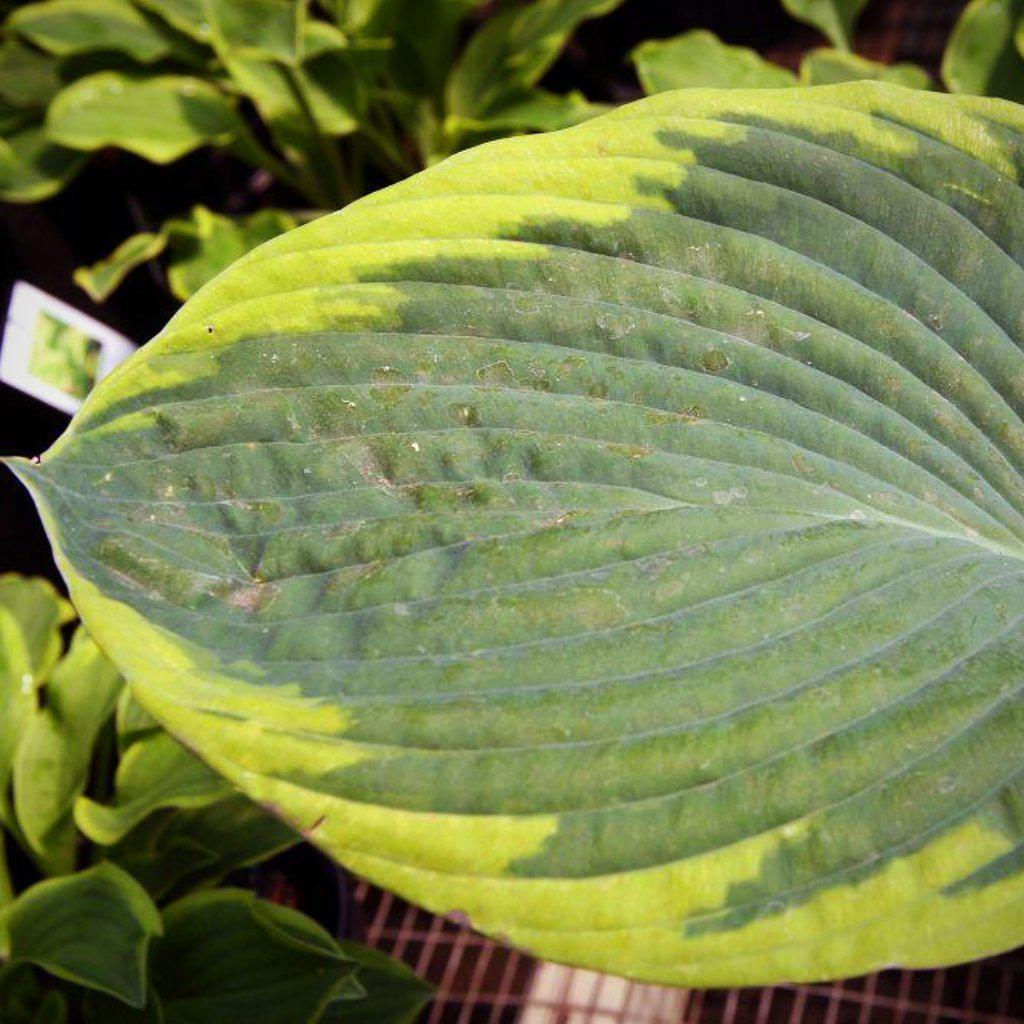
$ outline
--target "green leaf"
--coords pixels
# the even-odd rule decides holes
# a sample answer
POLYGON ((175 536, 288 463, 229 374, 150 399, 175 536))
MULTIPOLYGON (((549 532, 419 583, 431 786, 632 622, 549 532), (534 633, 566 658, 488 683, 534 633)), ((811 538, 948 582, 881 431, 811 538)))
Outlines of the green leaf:
POLYGON ((364 992, 360 998, 339 1000, 329 1005, 318 1024, 413 1024, 433 997, 434 988, 420 978, 402 962, 356 942, 340 942, 340 946, 343 953, 358 965, 356 977, 364 992))
POLYGON ((13 812, 9 805, 8 788, 18 745, 36 708, 36 695, 60 657, 62 646, 60 627, 74 618, 74 611, 49 582, 41 578, 28 578, 13 574, 1 574, 0 579, 0 820, 9 827, 14 826, 13 812))
POLYGON ((942 60, 942 79, 951 92, 1002 97, 1013 100, 1024 100, 1024 60, 1015 45, 1015 32, 1024 14, 1024 0, 973 0, 965 8, 954 28, 942 60))
POLYGON ((12 105, 2 97, 0 97, 0 135, 10 135, 22 128, 32 125, 37 119, 38 111, 33 111, 12 105))
POLYGON ((164 227, 169 239, 171 265, 168 276, 172 293, 184 301, 235 260, 263 242, 295 226, 295 219, 283 210, 265 209, 244 218, 231 218, 213 213, 204 207, 196 206, 188 219, 169 221, 164 227))
POLYGON ((121 691, 115 714, 118 753, 122 756, 129 747, 142 738, 160 730, 159 723, 134 699, 129 688, 125 687, 121 691))
POLYGON ((297 833, 243 796, 233 794, 204 807, 193 810, 162 811, 150 816, 108 851, 108 857, 142 883, 155 899, 216 883, 231 871, 260 862, 298 842, 297 833))
POLYGON ((379 31, 380 27, 379 23, 382 18, 390 18, 394 9, 402 4, 402 0, 325 0, 324 6, 335 18, 342 27, 350 31, 379 31))
POLYGON ((117 288, 132 270, 162 253, 166 246, 165 233, 141 232, 126 239, 108 256, 89 267, 80 267, 74 271, 73 279, 95 302, 102 302, 117 288))
MULTIPOLYGON (((159 809, 148 814, 106 851, 108 857, 139 880, 155 899, 162 899, 170 893, 216 882, 231 871, 260 861, 293 845, 298 837, 294 831, 235 791, 192 809, 159 809)), ((117 708, 118 749, 122 757, 133 746, 143 740, 154 740, 161 731, 159 725, 131 696, 130 690, 123 689, 117 708)), ((151 754, 142 758, 142 764, 151 763, 151 754)))
POLYGON ((911 88, 928 89, 935 88, 930 75, 922 68, 911 63, 903 62, 890 65, 875 62, 841 50, 823 48, 810 51, 803 58, 800 68, 800 80, 803 85, 822 85, 861 80, 880 80, 911 88))
POLYGON ((591 103, 579 92, 562 95, 547 92, 537 88, 510 91, 485 117, 479 119, 450 116, 444 122, 441 149, 445 152, 453 152, 472 143, 525 131, 543 131, 556 130, 580 123, 604 111, 607 107, 591 103))
POLYGON ((159 17, 177 31, 202 43, 209 44, 212 39, 212 29, 206 15, 204 0, 133 0, 137 6, 159 17))
POLYGON ((131 1006, 142 1006, 145 996, 146 955, 151 938, 161 933, 160 915, 146 893, 129 875, 112 865, 102 864, 74 875, 40 882, 23 892, 0 918, 0 951, 14 963, 33 963, 59 978, 111 995, 131 1006))
POLYGON ((204 145, 224 146, 231 142, 240 130, 240 122, 230 100, 209 83, 193 77, 166 75, 141 79, 114 72, 100 72, 77 81, 60 92, 50 106, 47 119, 47 136, 54 142, 80 150, 95 150, 110 146, 121 148, 157 163, 169 163, 204 145))
POLYGON ((360 34, 355 38, 363 39, 367 36, 385 38, 394 42, 387 63, 387 79, 402 91, 433 100, 443 96, 445 82, 454 62, 456 46, 465 21, 481 4, 481 0, 419 0, 414 5, 402 0, 384 0, 383 3, 349 4, 347 10, 351 30, 360 34))
POLYGON ((367 94, 359 75, 357 63, 352 60, 352 51, 333 49, 312 55, 303 62, 299 74, 311 111, 321 131, 329 136, 344 136, 357 130, 367 102, 367 94))
POLYGON ((721 986, 850 976, 888 964, 940 966, 1012 948, 1024 938, 1024 321, 1024 110, 1010 103, 861 82, 801 89, 668 91, 558 133, 489 143, 262 245, 195 294, 162 333, 102 383, 41 463, 11 462, 37 501, 77 608, 147 710, 215 769, 360 875, 544 957, 667 984, 721 986))
POLYGON ((152 816, 130 833, 123 841, 108 849, 106 859, 126 871, 141 884, 155 901, 163 902, 173 894, 180 894, 216 883, 226 872, 219 871, 217 853, 184 838, 173 836, 166 840, 161 838, 165 814, 168 820, 173 816, 192 812, 166 811, 152 816))
POLYGON ((330 23, 316 19, 306 19, 302 27, 302 36, 300 50, 302 58, 306 59, 349 47, 349 41, 346 35, 330 23))
POLYGON ((318 1021, 323 1010, 356 967, 324 930, 296 910, 259 900, 248 891, 227 889, 190 896, 173 904, 165 911, 165 935, 154 955, 154 983, 162 1004, 165 1024, 299 1024, 318 1021))
POLYGON ((215 41, 219 48, 246 56, 267 57, 291 64, 297 63, 300 57, 306 10, 306 0, 203 0, 204 11, 215 41))
POLYGON ((230 794, 232 788, 165 732, 160 732, 140 739, 128 748, 119 762, 115 778, 114 802, 110 805, 101 804, 86 797, 79 797, 74 806, 74 819, 80 830, 97 844, 110 845, 119 841, 133 828, 155 811, 168 807, 189 808, 204 807, 230 794))
POLYGON ((0 200, 16 203, 25 203, 41 201, 60 191, 84 164, 86 156, 79 152, 51 142, 42 128, 37 126, 18 128, 0 139, 0 200))
POLYGON ((674 89, 702 86, 718 87, 773 88, 797 85, 795 74, 766 60, 752 49, 723 43, 711 31, 696 29, 670 39, 646 41, 632 51, 631 57, 645 92, 651 94, 674 89))
POLYGON ((356 97, 346 89, 346 80, 337 83, 338 70, 334 54, 326 54, 297 68, 269 60, 239 56, 222 49, 219 54, 231 77, 232 86, 252 101, 283 152, 300 171, 300 186, 315 204, 333 207, 340 204, 334 173, 338 158, 331 148, 333 144, 327 136, 345 134, 354 130, 357 122, 350 105, 356 97), (335 92, 331 87, 332 81, 339 85, 335 92), (309 68, 317 69, 311 76, 309 68))
POLYGON ((29 849, 48 875, 70 872, 74 867, 76 839, 72 814, 73 804, 86 787, 95 742, 102 727, 112 714, 123 683, 115 666, 103 655, 82 628, 78 629, 66 656, 55 667, 42 692, 41 706, 25 723, 13 766, 13 795, 18 824, 29 849))
POLYGON ((868 0, 782 0, 783 6, 790 15, 822 32, 835 46, 845 50, 851 49, 855 25, 868 0))
POLYGON ((622 0, 535 0, 530 4, 512 6, 485 21, 472 37, 450 74, 446 90, 448 113, 463 117, 482 118, 500 101, 506 91, 535 85, 555 60, 571 35, 583 21, 608 13, 620 4, 622 0))
POLYGON ((150 63, 172 55, 175 49, 166 33, 154 22, 128 0, 43 0, 19 7, 6 22, 10 28, 42 49, 61 56, 92 51, 121 51, 140 63, 150 63))
POLYGON ((56 60, 13 39, 7 39, 0 46, 0 99, 18 108, 42 110, 61 86, 56 60))
POLYGON ((519 131, 542 131, 557 130, 577 124, 606 110, 604 106, 590 103, 579 91, 561 95, 534 88, 509 94, 498 108, 493 109, 483 120, 448 118, 444 128, 455 138, 467 132, 507 134, 519 131))

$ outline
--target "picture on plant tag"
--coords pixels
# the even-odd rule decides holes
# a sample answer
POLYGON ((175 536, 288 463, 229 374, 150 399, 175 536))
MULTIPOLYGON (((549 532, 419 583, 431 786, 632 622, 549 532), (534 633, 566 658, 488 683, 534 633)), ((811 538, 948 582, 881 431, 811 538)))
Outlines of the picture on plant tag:
POLYGON ((0 354, 0 380, 62 411, 73 415, 98 381, 135 350, 135 345, 129 339, 71 306, 28 283, 19 281, 14 285, 6 315, 0 354))

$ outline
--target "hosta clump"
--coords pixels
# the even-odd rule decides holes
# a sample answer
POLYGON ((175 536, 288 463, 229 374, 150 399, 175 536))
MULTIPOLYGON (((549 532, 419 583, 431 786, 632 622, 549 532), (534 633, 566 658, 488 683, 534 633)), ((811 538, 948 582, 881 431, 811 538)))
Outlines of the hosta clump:
POLYGON ((129 1024, 217 1024, 258 1019, 266 1024, 410 1024, 430 998, 430 988, 405 966, 353 942, 339 942, 303 914, 236 888, 209 889, 233 870, 255 864, 298 841, 294 831, 262 811, 165 733, 134 699, 117 670, 81 626, 64 653, 61 632, 75 616, 71 607, 45 580, 0 573, 0 1019, 6 1024, 129 1024))
POLYGON ((1024 271, 1024 112, 1014 105, 864 83, 807 89, 668 92, 559 134, 489 144, 262 246, 194 297, 154 342, 104 383, 42 462, 13 464, 36 497, 76 604, 147 710, 251 796, 268 804, 353 869, 438 911, 464 911, 477 926, 545 956, 669 983, 717 985, 839 976, 890 964, 939 965, 1007 948, 1024 940, 1022 826, 1024 469, 1024 271))

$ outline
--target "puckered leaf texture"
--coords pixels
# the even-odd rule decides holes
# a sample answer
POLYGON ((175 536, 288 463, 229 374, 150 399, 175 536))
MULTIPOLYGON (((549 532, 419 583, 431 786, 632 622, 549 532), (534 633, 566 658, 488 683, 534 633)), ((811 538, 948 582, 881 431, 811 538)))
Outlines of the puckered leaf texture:
POLYGON ((153 716, 253 798, 266 803, 358 873, 546 957, 673 984, 721 985, 844 976, 890 964, 943 965, 1024 942, 1024 269, 1024 110, 1011 104, 862 83, 801 89, 666 92, 557 134, 490 143, 259 247, 195 295, 158 338, 103 382, 41 464, 15 463, 38 502, 81 617, 153 716))

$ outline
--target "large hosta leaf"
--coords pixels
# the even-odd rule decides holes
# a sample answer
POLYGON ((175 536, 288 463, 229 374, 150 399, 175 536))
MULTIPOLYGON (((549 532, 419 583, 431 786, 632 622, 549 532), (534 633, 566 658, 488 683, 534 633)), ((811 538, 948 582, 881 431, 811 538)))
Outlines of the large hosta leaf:
POLYGON ((486 145, 256 249, 195 296, 155 341, 104 381, 41 464, 15 464, 37 498, 82 619, 159 721, 254 798, 271 806, 357 872, 545 956, 672 983, 733 984, 850 974, 889 964, 945 964, 1024 941, 1024 352, 1024 192, 1024 112, 1009 104, 858 83, 815 89, 666 93, 561 133, 486 145))

